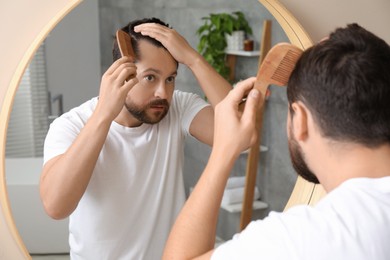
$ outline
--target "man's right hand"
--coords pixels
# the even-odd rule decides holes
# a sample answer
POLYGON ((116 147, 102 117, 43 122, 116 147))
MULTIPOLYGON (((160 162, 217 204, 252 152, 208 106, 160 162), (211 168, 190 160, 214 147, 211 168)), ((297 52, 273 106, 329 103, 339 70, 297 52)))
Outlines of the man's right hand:
POLYGON ((218 104, 215 109, 214 148, 219 149, 226 155, 230 153, 236 156, 244 150, 249 148, 258 139, 258 131, 256 128, 256 113, 260 104, 261 94, 257 90, 253 88, 256 78, 252 77, 243 81, 239 82, 235 88, 231 90, 227 97, 218 104), (247 96, 246 103, 243 111, 241 111, 239 105, 245 96, 247 96))
POLYGON ((102 78, 100 89, 99 98, 98 104, 96 110, 102 115, 106 118, 112 121, 116 118, 122 109, 124 105, 127 95, 131 88, 139 82, 136 76, 136 72, 137 68, 131 58, 127 57, 122 57, 113 63, 109 68, 104 74, 102 78))

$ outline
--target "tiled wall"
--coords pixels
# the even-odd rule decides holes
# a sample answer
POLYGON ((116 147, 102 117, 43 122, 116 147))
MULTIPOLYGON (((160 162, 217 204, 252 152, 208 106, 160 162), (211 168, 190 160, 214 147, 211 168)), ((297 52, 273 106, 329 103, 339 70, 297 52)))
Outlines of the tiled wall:
MULTIPOLYGON (((100 24, 101 61, 103 72, 111 65, 111 52, 112 38, 117 28, 124 26, 131 20, 149 17, 157 17, 168 23, 186 38, 194 49, 198 43, 198 38, 195 32, 202 23, 201 18, 211 13, 242 11, 249 21, 254 31, 254 39, 258 48, 262 27, 263 19, 272 19, 272 44, 287 40, 285 34, 269 12, 257 0, 214 0, 210 1, 200 0, 145 0, 141 1, 129 0, 99 0, 100 24)), ((261 154, 259 165, 258 186, 262 195, 262 200, 267 202, 272 210, 283 210, 295 182, 296 176, 291 166, 287 148, 286 127, 287 102, 285 88, 271 86, 272 95, 267 104, 263 132, 262 143, 268 147, 269 151, 261 154)), ((188 137, 185 150, 186 160, 184 169, 186 190, 195 184, 207 161, 210 148, 188 137)), ((194 78, 189 70, 181 66, 177 80, 177 89, 197 93, 203 96, 194 78)), ((255 76, 257 71, 257 58, 239 58, 237 68, 237 79, 247 78, 249 76, 255 76)), ((246 155, 242 155, 235 166, 232 175, 245 175, 246 155)))

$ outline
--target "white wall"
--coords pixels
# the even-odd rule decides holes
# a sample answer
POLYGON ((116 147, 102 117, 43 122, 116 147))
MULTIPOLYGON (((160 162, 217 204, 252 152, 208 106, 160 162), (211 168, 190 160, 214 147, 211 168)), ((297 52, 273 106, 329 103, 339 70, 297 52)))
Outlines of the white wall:
POLYGON ((390 32, 389 28, 390 22, 390 0, 278 0, 296 17, 312 38, 314 42, 318 41, 322 38, 327 35, 337 27, 344 26, 349 23, 356 22, 385 40, 390 44, 390 32))
MULTIPOLYGON (((62 20, 50 34, 46 40, 46 52, 48 83, 48 87, 52 95, 63 94, 65 112, 91 98, 98 95, 101 77, 100 66, 99 18, 98 1, 94 0, 85 0, 62 20)), ((53 112, 56 113, 56 103, 53 112)))

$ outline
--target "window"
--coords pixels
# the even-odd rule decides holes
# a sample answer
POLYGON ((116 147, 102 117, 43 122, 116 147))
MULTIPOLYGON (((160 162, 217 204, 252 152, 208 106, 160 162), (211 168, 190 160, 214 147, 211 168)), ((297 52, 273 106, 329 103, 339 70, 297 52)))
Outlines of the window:
POLYGON ((41 157, 43 154, 43 145, 49 124, 49 98, 46 73, 45 50, 44 42, 38 50, 23 76, 15 96, 13 107, 11 112, 7 134, 6 153, 6 157, 41 157))

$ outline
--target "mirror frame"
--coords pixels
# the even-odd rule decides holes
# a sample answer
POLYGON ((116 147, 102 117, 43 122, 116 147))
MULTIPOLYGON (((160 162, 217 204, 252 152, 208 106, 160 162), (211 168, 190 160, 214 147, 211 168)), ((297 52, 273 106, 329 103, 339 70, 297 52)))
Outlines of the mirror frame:
MULTIPOLYGON (((274 17, 278 22, 286 34, 291 43, 299 47, 304 50, 308 48, 314 44, 311 39, 300 23, 298 21, 278 0, 258 0, 274 17)), ((289 199, 285 207, 285 210, 295 205, 301 204, 305 204, 312 205, 316 204, 326 193, 322 186, 311 183, 298 176, 296 183, 289 199)))
MULTIPOLYGON (((6 1, 0 11, 0 23, 6 25, 1 27, 0 34, 6 37, 5 45, 0 50, 3 61, 0 67, 2 74, 0 81, 0 152, 0 245, 0 259, 31 259, 31 258, 15 225, 11 212, 6 185, 5 172, 5 151, 8 123, 15 95, 24 72, 36 51, 49 33, 65 16, 83 0, 37 0, 33 1, 25 0, 17 1, 6 1)), ((258 0, 274 16, 285 32, 291 43, 303 49, 309 48, 312 44, 311 39, 293 15, 277 0, 258 0)), ((322 187, 308 182, 299 177, 285 209, 297 204, 315 204, 325 193, 322 187)))
POLYGON ((29 254, 16 228, 11 212, 8 196, 5 177, 5 154, 6 138, 9 119, 15 95, 24 72, 36 51, 49 33, 63 18, 81 2, 81 0, 37 0, 33 1, 25 0, 19 0, 17 1, 4 1, 0 10, 0 23, 4 25, 0 28, 0 33, 5 36, 0 53, 4 62, 0 65, 0 70, 2 74, 0 81, 0 150, 1 148, 0 168, 0 259, 31 259, 29 254))

